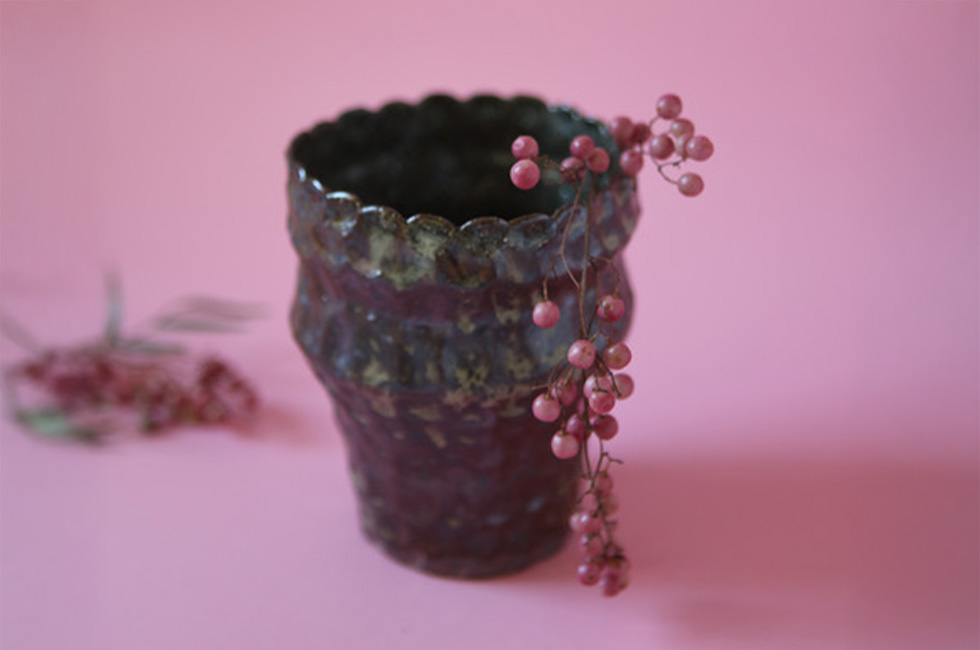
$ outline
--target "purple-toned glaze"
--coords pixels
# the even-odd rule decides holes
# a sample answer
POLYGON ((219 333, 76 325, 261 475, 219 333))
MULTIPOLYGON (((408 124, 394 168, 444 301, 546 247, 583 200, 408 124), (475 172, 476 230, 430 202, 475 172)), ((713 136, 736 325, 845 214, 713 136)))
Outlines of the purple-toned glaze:
MULTIPOLYGON (((549 283, 549 296, 566 316, 550 330, 534 326, 531 316, 568 219, 576 219, 566 248, 573 270, 580 271, 585 209, 570 210, 568 188, 542 185, 524 193, 509 185, 510 146, 516 136, 527 132, 539 141, 542 153, 560 160, 573 136, 584 132, 612 151, 616 149, 605 129, 565 108, 551 108, 534 99, 479 96, 465 101, 434 95, 417 105, 391 104, 372 114, 358 109, 297 136, 289 149, 289 230, 300 259, 298 287, 291 315, 292 332, 333 402, 345 438, 364 531, 395 559, 428 572, 461 577, 485 577, 516 571, 557 551, 567 535, 578 473, 576 462, 556 459, 550 446, 555 425, 539 422, 531 413, 531 401, 578 334, 576 291, 564 275, 549 283)), ((619 261, 639 214, 633 181, 615 169, 600 178, 601 191, 595 196, 591 253, 619 261)), ((623 276, 619 293, 629 302, 629 284, 623 276)), ((628 327, 628 317, 615 325, 620 339, 628 327)))

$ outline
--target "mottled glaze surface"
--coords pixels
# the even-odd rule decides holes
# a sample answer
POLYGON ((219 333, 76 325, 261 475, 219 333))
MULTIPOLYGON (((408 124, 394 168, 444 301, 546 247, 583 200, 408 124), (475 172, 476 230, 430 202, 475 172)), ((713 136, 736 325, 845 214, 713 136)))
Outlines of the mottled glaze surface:
MULTIPOLYGON (((544 152, 560 157, 570 138, 584 131, 611 147, 607 132, 565 108, 550 108, 531 98, 476 97, 464 102, 436 95, 415 106, 394 103, 375 112, 353 111, 296 137, 289 151, 289 230, 300 259, 298 287, 290 319, 295 338, 331 397, 345 438, 363 526, 368 536, 399 561, 433 573, 465 577, 485 577, 518 570, 556 551, 564 540, 576 488, 577 464, 553 458, 549 443, 554 426, 540 424, 530 414, 530 401, 577 333, 575 290, 563 275, 549 284, 549 294, 567 316, 550 331, 534 327, 530 316, 569 219, 575 220, 566 249, 572 270, 580 271, 586 210, 569 208, 568 188, 542 188, 523 193, 508 185, 509 143, 520 132, 537 136, 544 152)), ((602 177, 594 203, 591 254, 619 261, 639 214, 633 181, 613 172, 602 177)), ((620 290, 629 302, 629 284, 623 276, 620 290)))

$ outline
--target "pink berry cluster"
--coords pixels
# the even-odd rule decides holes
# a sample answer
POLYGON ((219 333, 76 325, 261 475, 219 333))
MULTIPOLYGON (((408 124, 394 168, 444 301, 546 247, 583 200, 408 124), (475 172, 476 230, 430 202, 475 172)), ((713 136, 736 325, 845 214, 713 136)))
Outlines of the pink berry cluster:
MULTIPOLYGON (((121 281, 114 272, 106 275, 107 305, 105 325, 101 335, 93 341, 66 347, 41 345, 28 331, 5 316, 0 317, 0 332, 31 355, 24 361, 4 369, 2 387, 8 412, 26 429, 47 438, 98 443, 117 431, 138 428, 147 434, 184 424, 227 424, 257 412, 260 399, 252 385, 223 360, 213 355, 195 359, 186 353, 182 344, 160 340, 146 330, 134 335, 123 331, 121 281)), ((257 306, 200 296, 179 300, 152 320, 154 330, 172 332, 234 332, 240 324, 261 314, 257 306)))
MULTIPOLYGON (((619 400, 628 398, 634 391, 632 376, 621 372, 631 361, 632 353, 623 341, 613 341, 602 326, 591 337, 575 340, 566 352, 567 365, 561 364, 552 382, 533 400, 532 413, 542 422, 559 424, 551 440, 552 452, 560 459, 581 458, 585 487, 569 525, 579 539, 579 547, 585 557, 578 570, 578 578, 585 585, 600 584, 604 595, 616 595, 628 585, 628 564, 622 548, 613 539, 614 521, 611 517, 617 512, 618 503, 613 492, 613 480, 609 472, 611 464, 616 462, 605 449, 604 443, 615 437, 619 430, 618 420, 611 413, 619 400), (589 446, 592 439, 599 448, 599 456, 594 466, 589 456, 589 446), (608 343, 601 354, 597 353, 594 340, 601 335, 608 343)), ((595 314, 601 322, 611 324, 620 321, 626 313, 626 303, 616 294, 605 294, 596 303, 595 314)), ((561 318, 559 307, 546 298, 534 306, 532 317, 537 327, 548 328, 555 326, 561 318)))
MULTIPOLYGON (((532 412, 539 421, 557 425, 550 442, 553 453, 560 459, 579 458, 585 485, 570 523, 584 557, 578 569, 578 579, 585 585, 599 584, 604 595, 612 596, 623 590, 629 583, 629 564, 621 546, 612 538, 616 523, 612 518, 618 507, 610 471, 612 464, 622 462, 608 454, 604 445, 620 431, 617 419, 611 414, 619 400, 628 398, 635 390, 632 376, 621 372, 631 361, 632 354, 627 344, 616 339, 612 325, 624 318, 627 306, 619 294, 619 272, 610 260, 591 258, 586 245, 580 278, 576 278, 565 259, 569 220, 561 249, 552 262, 553 270, 560 259, 565 262, 566 273, 577 290, 580 337, 569 346, 564 361, 553 370, 547 386, 533 401, 532 412), (587 305, 588 297, 599 294, 600 274, 614 273, 615 289, 587 305)), ((607 126, 620 151, 618 165, 624 175, 634 177, 641 171, 648 155, 660 175, 686 196, 698 196, 705 185, 700 175, 688 172, 675 179, 664 173, 666 168, 675 168, 688 161, 705 161, 713 154, 713 144, 705 135, 695 134, 693 122, 681 116, 682 104, 678 95, 666 94, 657 100, 655 117, 648 122, 636 122, 626 117, 616 117, 607 126)), ((569 156, 558 163, 540 154, 538 142, 530 135, 521 135, 512 143, 511 152, 517 160, 510 169, 511 182, 519 189, 532 189, 542 180, 542 165, 558 174, 560 182, 577 185, 575 205, 589 205, 585 228, 592 228, 592 193, 597 189, 596 176, 610 170, 610 153, 587 135, 578 135, 569 144, 569 156)), ((540 328, 553 328, 561 318, 559 306, 548 298, 548 278, 542 289, 543 298, 533 306, 532 320, 540 328)))
MULTIPOLYGON (((655 117, 648 122, 636 122, 625 116, 616 117, 608 123, 609 130, 621 152, 619 156, 619 167, 627 176, 635 176, 641 171, 648 155, 661 177, 678 187, 681 194, 692 197, 700 194, 704 188, 704 181, 698 173, 686 172, 675 179, 665 173, 666 168, 676 168, 688 161, 706 161, 714 153, 714 145, 707 136, 695 133, 695 124, 689 119, 681 117, 682 101, 676 94, 665 94, 657 100, 655 117), (658 133, 661 119, 666 126, 658 133)), ((608 170, 610 163, 609 151, 597 146, 590 136, 580 135, 572 140, 569 147, 570 153, 558 166, 563 182, 582 181, 587 171, 602 173, 608 170)), ((541 164, 554 164, 540 157, 538 143, 530 136, 520 136, 513 143, 512 152, 517 160, 511 168, 510 175, 513 184, 520 189, 532 189, 541 179, 541 164)))
MULTIPOLYGON (((569 149, 571 155, 562 160, 559 166, 562 181, 570 183, 582 181, 587 171, 595 173, 604 173, 609 169, 611 161, 609 151, 596 145, 593 139, 585 134, 574 138, 570 144, 569 149)), ((512 154, 518 159, 510 169, 510 179, 517 188, 526 190, 535 187, 542 176, 539 163, 550 164, 550 160, 539 157, 539 146, 534 138, 525 134, 517 138, 512 145, 512 154)))
POLYGON ((226 423, 238 416, 254 412, 258 406, 258 397, 253 387, 224 361, 216 357, 207 357, 195 364, 189 373, 172 361, 136 359, 106 348, 81 347, 46 351, 36 358, 13 367, 10 372, 12 377, 25 381, 44 396, 53 409, 70 417, 95 411, 126 411, 135 414, 142 431, 151 432, 182 424, 209 424, 226 423))
POLYGON ((713 143, 707 136, 695 133, 695 126, 691 120, 681 117, 682 100, 676 94, 666 94, 659 98, 656 105, 656 116, 647 124, 635 124, 627 117, 615 117, 609 124, 610 131, 618 145, 624 149, 620 157, 620 165, 624 173, 634 176, 642 169, 644 162, 644 152, 651 158, 660 174, 668 181, 676 185, 684 196, 697 196, 704 190, 704 182, 700 175, 688 171, 675 180, 664 173, 665 168, 678 166, 686 161, 706 161, 714 152, 713 143), (658 133, 656 129, 658 120, 664 120, 667 124, 666 129, 658 133))
MULTIPOLYGON (((536 397, 532 405, 532 412, 539 421, 550 423, 561 422, 551 441, 552 450, 557 457, 564 459, 575 457, 593 432, 601 440, 609 441, 618 433, 618 422, 611 413, 619 399, 627 399, 633 392, 633 381, 629 374, 612 372, 626 368, 632 357, 629 347, 622 341, 609 344, 601 355, 597 355, 593 340, 579 338, 569 346, 566 357, 570 368, 536 397), (576 373, 572 368, 582 371, 576 373)), ((536 304, 534 310, 534 321, 540 327, 552 327, 558 320, 558 306, 547 299, 536 304)), ((615 301, 622 305, 622 299, 607 295, 601 301, 615 301)), ((625 309, 621 307, 619 313, 621 319, 625 309)))

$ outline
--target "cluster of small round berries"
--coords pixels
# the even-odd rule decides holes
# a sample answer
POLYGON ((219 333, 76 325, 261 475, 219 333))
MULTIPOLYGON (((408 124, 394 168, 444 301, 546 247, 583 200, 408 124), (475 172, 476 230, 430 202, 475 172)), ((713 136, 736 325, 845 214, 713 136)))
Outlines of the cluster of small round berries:
MULTIPOLYGON (((532 412, 539 421, 558 424, 550 443, 554 455, 562 459, 580 458, 585 486, 569 526, 578 536, 584 559, 578 570, 579 580, 586 585, 600 584, 604 595, 615 595, 627 587, 629 566, 623 550, 612 538, 616 522, 611 517, 618 508, 609 471, 612 464, 621 462, 608 454, 603 444, 618 435, 619 423, 611 413, 618 401, 632 395, 635 386, 630 375, 619 372, 631 362, 632 353, 624 342, 616 340, 610 325, 624 318, 626 305, 619 295, 619 273, 608 259, 600 266, 585 249, 581 277, 576 279, 566 263, 566 272, 578 291, 580 337, 568 347, 565 360, 554 369, 547 387, 533 399, 532 412), (599 274, 611 271, 616 274, 615 290, 599 297, 594 306, 586 306, 588 284, 599 287, 599 274), (599 355, 595 345, 600 336, 605 346, 599 355), (598 457, 594 462, 589 451, 598 449, 598 457), (590 267, 597 271, 592 277, 585 272, 590 267)), ((683 107, 678 95, 666 94, 656 102, 656 116, 648 122, 636 122, 624 116, 609 121, 609 130, 620 151, 618 162, 622 173, 633 178, 642 170, 648 155, 660 175, 686 196, 698 196, 705 186, 700 175, 688 172, 674 180, 663 171, 689 161, 706 161, 715 150, 710 139, 695 132, 693 122, 680 116, 683 107), (659 119, 667 122, 666 130, 657 133, 659 119)), ((595 176, 610 169, 610 154, 587 135, 576 136, 569 145, 569 155, 559 163, 540 153, 538 142, 530 135, 521 135, 512 143, 511 152, 517 160, 510 169, 510 179, 518 189, 529 190, 542 180, 542 165, 557 173, 561 183, 578 184, 574 207, 580 203, 592 207, 591 194, 596 189, 595 176)), ((542 292, 544 299, 533 306, 532 320, 540 328, 552 328, 561 318, 558 305, 548 299, 547 277, 542 292)), ((550 268, 565 258, 564 242, 550 268)), ((590 228, 594 218, 589 213, 585 227, 590 228)))
MULTIPOLYGON (((580 509, 570 517, 570 526, 574 533, 578 535, 578 546, 584 557, 583 562, 577 567, 577 577, 582 585, 591 586, 598 584, 604 596, 615 596, 628 586, 630 563, 619 546, 603 537, 604 528, 612 529, 615 522, 608 520, 608 515, 612 512, 606 512, 606 519, 584 509, 580 509)), ((604 497, 600 496, 605 502, 604 507, 614 512, 617 506, 614 495, 609 494, 604 497)), ((612 480, 607 473, 602 473, 598 479, 608 483, 611 490, 612 480)))
MULTIPOLYGON (((655 117, 648 122, 636 122, 625 116, 615 117, 608 123, 609 130, 621 152, 619 156, 619 167, 627 176, 636 176, 644 166, 646 155, 650 158, 663 178, 678 187, 682 195, 694 197, 704 190, 704 181, 698 173, 687 172, 674 179, 664 173, 665 168, 678 166, 687 161, 704 161, 710 158, 714 151, 713 143, 707 136, 695 133, 694 123, 690 119, 680 117, 682 110, 682 101, 676 94, 665 94, 657 100, 655 117), (660 119, 667 123, 666 129, 659 133, 655 130, 660 119)), ((609 152, 599 146, 589 136, 581 135, 572 140, 569 149, 571 154, 558 165, 563 183, 582 181, 587 171, 602 173, 608 170, 610 163, 609 152)), ((541 180, 541 164, 553 164, 539 156, 539 146, 533 137, 525 135, 517 138, 512 145, 512 152, 517 160, 510 169, 512 184, 521 189, 531 189, 541 180)))
MULTIPOLYGON (((609 169, 611 161, 609 151, 596 145, 593 139, 586 135, 579 135, 572 140, 569 147, 570 156, 566 157, 558 166, 563 182, 573 183, 583 180, 587 170, 596 173, 603 173, 609 169)), ((537 185, 541 177, 540 163, 548 164, 552 161, 539 157, 539 146, 534 138, 526 134, 517 138, 512 145, 511 151, 517 160, 511 168, 510 177, 514 185, 520 189, 528 190, 537 185)))
MULTIPOLYGON (((628 564, 621 548, 611 537, 616 522, 610 518, 618 509, 609 468, 614 461, 601 444, 616 436, 619 430, 618 420, 611 414, 618 401, 633 394, 634 384, 630 375, 618 372, 630 363, 632 355, 628 346, 622 341, 609 342, 599 355, 592 338, 582 338, 572 343, 566 352, 567 367, 563 363, 554 375, 558 376, 532 402, 532 413, 541 422, 560 423, 551 440, 552 451, 558 458, 567 459, 580 456, 586 485, 570 523, 571 528, 579 537, 579 547, 585 557, 578 571, 579 580, 586 585, 601 584, 603 594, 611 596, 619 593, 628 584, 628 564), (599 442, 600 455, 594 466, 588 458, 590 437, 594 435, 599 442)), ((621 320, 626 312, 626 304, 618 295, 606 294, 597 301, 596 314, 601 321, 611 324, 621 320)), ((550 329, 560 321, 560 309, 554 302, 544 299, 533 306, 532 319, 537 326, 550 329)))
POLYGON ((677 185, 680 192, 686 196, 696 196, 704 190, 704 182, 700 175, 690 172, 685 173, 675 180, 663 174, 665 167, 675 167, 688 160, 705 162, 714 152, 714 145, 707 136, 695 133, 695 127, 692 121, 681 117, 682 101, 677 95, 668 94, 659 98, 656 107, 656 116, 648 123, 634 123, 629 117, 617 117, 610 121, 609 127, 615 141, 623 150, 620 156, 620 166, 625 174, 635 176, 643 168, 646 152, 657 167, 658 172, 668 181, 677 185), (655 130, 658 120, 668 121, 667 129, 657 134, 655 130))
MULTIPOLYGON (((565 373, 535 398, 531 409, 538 420, 549 423, 561 420, 562 424, 553 437, 551 444, 556 456, 563 459, 575 457, 593 432, 602 440, 611 440, 618 431, 618 423, 611 413, 618 399, 625 399, 633 393, 633 379, 625 373, 612 373, 626 367, 631 359, 631 351, 623 341, 609 344, 601 355, 597 355, 593 341, 579 338, 569 346, 566 357, 570 366, 582 370, 582 373, 565 373), (581 374, 581 386, 571 378, 581 374)), ((542 301, 534 308, 558 309, 552 301, 542 301)))
POLYGON ((253 387, 224 361, 216 357, 208 357, 198 362, 190 373, 182 372, 172 361, 132 359, 107 348, 85 348, 50 350, 11 369, 13 377, 28 381, 60 412, 68 416, 99 409, 131 412, 136 415, 141 429, 149 433, 180 424, 207 424, 226 423, 238 416, 254 412, 258 406, 258 397, 253 387), (181 380, 180 374, 190 374, 189 378, 181 380))

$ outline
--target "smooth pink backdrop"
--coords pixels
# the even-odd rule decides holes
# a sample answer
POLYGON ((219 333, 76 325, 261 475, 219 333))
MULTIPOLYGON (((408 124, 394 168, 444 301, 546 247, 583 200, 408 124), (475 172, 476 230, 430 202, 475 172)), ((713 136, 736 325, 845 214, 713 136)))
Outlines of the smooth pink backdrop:
MULTIPOLYGON (((189 291, 260 301, 271 316, 244 335, 201 342, 231 355, 257 382, 268 405, 251 438, 225 431, 190 431, 96 451, 41 443, 3 422, 0 645, 11 650, 426 648, 536 648, 974 650, 978 645, 978 480, 980 133, 980 5, 974 2, 457 2, 0 2, 1 307, 52 345, 85 338, 100 328, 103 270, 123 271, 130 323, 189 291), (538 94, 600 116, 648 116, 662 91, 682 93, 691 118, 714 139, 718 153, 702 169, 708 188, 698 200, 687 200, 651 176, 642 179, 643 218, 628 259, 637 289, 634 370, 641 396, 623 404, 616 453, 628 461, 619 474, 623 538, 634 559, 634 585, 614 602, 573 584, 574 548, 518 576, 482 583, 425 578, 386 559, 360 537, 342 446, 328 402, 290 339, 285 322, 296 264, 286 236, 283 150, 293 133, 351 106, 418 98, 432 90, 538 94)), ((3 341, 3 364, 22 358, 19 349, 3 341)))

